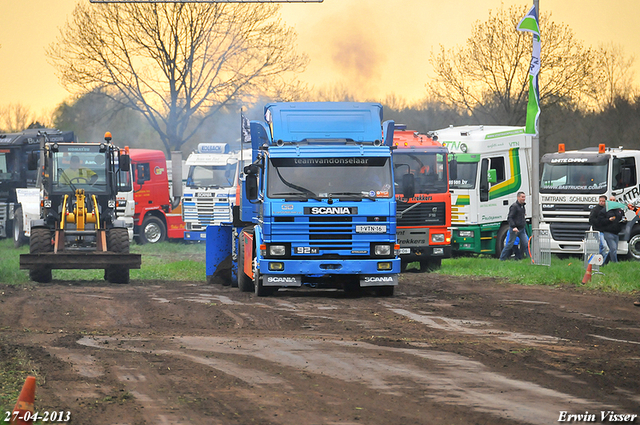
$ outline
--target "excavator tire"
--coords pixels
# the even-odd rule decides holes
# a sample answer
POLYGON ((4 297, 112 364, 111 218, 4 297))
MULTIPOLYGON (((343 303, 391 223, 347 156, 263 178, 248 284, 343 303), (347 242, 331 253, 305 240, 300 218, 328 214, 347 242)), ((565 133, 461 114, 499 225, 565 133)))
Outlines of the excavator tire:
MULTIPOLYGON (((112 228, 107 231, 107 246, 109 252, 118 253, 129 253, 129 238, 127 228, 112 228)), ((110 283, 123 284, 128 284, 130 280, 129 268, 117 265, 113 265, 105 269, 105 277, 110 283)))
MULTIPOLYGON (((31 228, 30 245, 30 254, 37 254, 50 252, 52 251, 51 232, 48 228, 31 228)), ((49 283, 52 279, 52 272, 50 267, 46 266, 38 266, 29 270, 29 275, 31 280, 40 283, 49 283)))

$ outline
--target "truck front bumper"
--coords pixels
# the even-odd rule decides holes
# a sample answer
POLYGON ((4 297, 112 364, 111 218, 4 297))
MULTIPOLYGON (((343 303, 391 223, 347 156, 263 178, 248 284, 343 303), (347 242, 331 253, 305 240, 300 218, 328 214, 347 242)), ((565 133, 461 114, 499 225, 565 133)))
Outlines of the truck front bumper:
POLYGON ((395 286, 398 282, 397 278, 401 267, 399 258, 391 259, 338 260, 259 259, 258 267, 263 279, 263 286, 300 286, 307 278, 328 280, 333 277, 338 278, 351 276, 360 278, 360 286, 395 286))

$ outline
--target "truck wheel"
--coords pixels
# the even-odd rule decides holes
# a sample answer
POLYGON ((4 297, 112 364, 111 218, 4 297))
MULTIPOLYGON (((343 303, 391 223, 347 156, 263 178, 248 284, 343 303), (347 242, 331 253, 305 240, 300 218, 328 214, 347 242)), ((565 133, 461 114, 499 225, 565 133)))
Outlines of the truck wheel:
POLYGON ((633 260, 640 261, 640 229, 635 229, 630 238, 628 245, 628 250, 627 259, 633 260))
POLYGON ((506 243, 505 243, 507 235, 509 228, 507 224, 503 224, 500 228, 497 234, 495 249, 495 254, 493 255, 497 258, 499 258, 506 243))
POLYGON ((245 227, 240 233, 239 239, 240 239, 239 249, 238 264, 238 288, 243 292, 249 292, 254 291, 254 284, 252 280, 245 274, 244 269, 244 259, 245 245, 244 238, 242 234, 243 233, 253 234, 253 227, 245 227))
MULTIPOLYGON (((51 232, 48 228, 31 228, 30 249, 30 254, 35 254, 51 252, 52 251, 51 232)), ((30 280, 40 283, 49 283, 52 279, 52 272, 50 266, 37 266, 29 271, 30 280)))
POLYGON ((162 221, 162 220, 154 216, 147 216, 143 221, 140 231, 139 239, 141 244, 152 243, 158 243, 163 241, 166 239, 167 233, 166 227, 162 221))
MULTIPOLYGON (((129 240, 127 228, 112 228, 107 231, 107 244, 108 252, 129 254, 129 240)), ((123 284, 128 284, 130 279, 129 274, 129 269, 126 267, 118 265, 111 265, 105 271, 105 276, 110 283, 123 284)))
POLYGON ((271 295, 278 290, 274 287, 264 287, 262 281, 260 271, 255 269, 254 274, 254 280, 255 296, 262 297, 271 295))
POLYGON ((13 224, 13 231, 14 247, 19 248, 27 242, 27 239, 24 234, 24 228, 22 208, 18 206, 15 210, 13 224))

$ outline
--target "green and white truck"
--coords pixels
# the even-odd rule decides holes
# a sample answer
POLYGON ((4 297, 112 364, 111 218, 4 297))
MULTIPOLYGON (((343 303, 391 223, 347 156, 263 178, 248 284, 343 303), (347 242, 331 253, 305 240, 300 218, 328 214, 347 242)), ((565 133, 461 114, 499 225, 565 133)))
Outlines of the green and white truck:
MULTIPOLYGON (((520 191, 525 193, 529 202, 531 194, 530 180, 532 136, 524 134, 524 127, 468 125, 447 128, 435 131, 429 134, 449 149, 449 172, 452 209, 452 248, 454 252, 485 254, 500 256, 508 230, 507 217, 509 206, 516 201, 516 195, 520 191)), ((528 219, 532 218, 530 202, 526 210, 528 219)))

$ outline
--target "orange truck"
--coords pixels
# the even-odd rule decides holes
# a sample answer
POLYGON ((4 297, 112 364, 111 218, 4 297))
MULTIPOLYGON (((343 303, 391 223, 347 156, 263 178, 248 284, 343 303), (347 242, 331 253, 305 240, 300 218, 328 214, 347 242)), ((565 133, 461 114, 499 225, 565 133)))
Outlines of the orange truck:
POLYGON ((409 264, 419 262, 421 271, 440 267, 442 258, 451 258, 451 196, 449 190, 449 184, 447 160, 448 150, 440 143, 424 134, 408 130, 403 126, 395 126, 393 144, 393 154, 397 207, 396 213, 397 227, 397 241, 400 246, 401 269, 405 272, 409 264), (407 172, 415 176, 415 195, 407 200, 401 192, 403 185, 401 179, 407 172))

